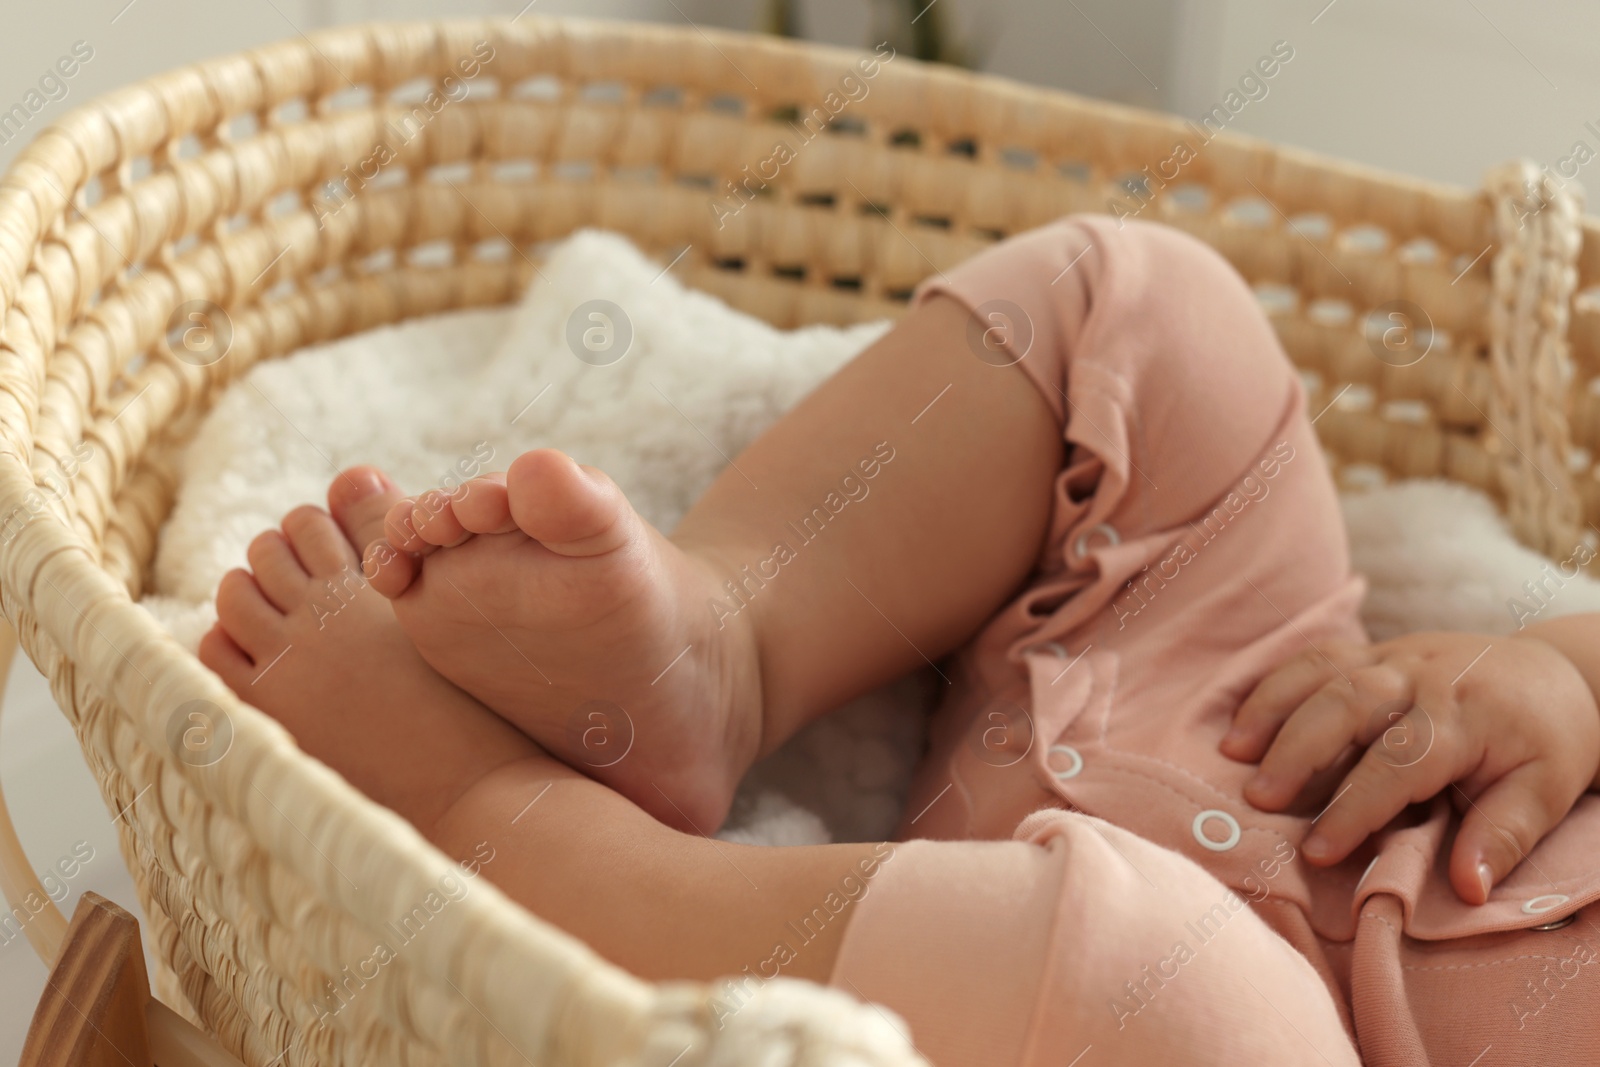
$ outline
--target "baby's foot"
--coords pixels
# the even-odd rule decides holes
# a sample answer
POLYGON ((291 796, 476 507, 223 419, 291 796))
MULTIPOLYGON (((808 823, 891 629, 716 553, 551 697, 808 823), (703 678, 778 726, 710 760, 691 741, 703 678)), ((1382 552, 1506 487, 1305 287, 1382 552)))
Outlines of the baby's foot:
POLYGON ((738 616, 718 624, 707 604, 718 592, 713 569, 679 549, 641 518, 610 479, 552 449, 520 455, 505 474, 475 479, 451 494, 429 493, 390 512, 387 544, 368 551, 367 568, 376 589, 394 599, 395 614, 429 664, 567 762, 622 793, 661 821, 685 831, 711 834, 725 818, 735 785, 761 748, 760 686, 754 636, 738 616))
POLYGON ((371 590, 362 574, 359 549, 382 537, 384 515, 402 495, 375 469, 357 468, 340 476, 329 490, 330 513, 308 506, 289 512, 279 530, 264 532, 249 547, 250 571, 236 570, 225 575, 217 594, 218 623, 202 640, 198 656, 243 699, 283 722, 305 751, 327 763, 370 797, 405 816, 425 834, 465 789, 497 766, 538 752, 532 742, 429 667, 396 621, 390 603, 371 590))

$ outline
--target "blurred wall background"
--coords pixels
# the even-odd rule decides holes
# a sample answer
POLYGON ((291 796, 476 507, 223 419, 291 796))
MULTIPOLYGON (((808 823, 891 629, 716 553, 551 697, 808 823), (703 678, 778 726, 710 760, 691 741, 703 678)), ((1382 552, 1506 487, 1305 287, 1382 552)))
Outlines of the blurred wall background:
MULTIPOLYGON (((1592 42, 1600 39, 1600 6, 1572 0, 1520 4, 1507 0, 975 0, 933 0, 955 36, 981 57, 981 68, 1017 79, 1198 117, 1280 40, 1294 47, 1294 59, 1237 118, 1231 128, 1391 169, 1470 186, 1494 162, 1521 155, 1552 166, 1583 139, 1600 146, 1584 123, 1600 120, 1600 69, 1592 42)), ((47 123, 98 93, 187 62, 354 20, 458 14, 573 14, 749 29, 763 25, 765 0, 230 0, 61 0, 9 6, 0 40, 0 114, 17 104, 40 105, 19 130, 0 127, 0 166, 47 123), (74 74, 41 84, 64 58, 74 74)), ((133 910, 137 908, 109 820, 70 732, 36 672, 23 660, 10 683, 0 724, 0 774, 30 858, 41 871, 89 847, 94 859, 77 866, 62 905, 69 913, 80 890, 93 887, 133 910)), ((15 1064, 29 1016, 47 974, 22 938, 0 941, 0 1065, 15 1064)), ((847 46, 871 43, 879 0, 792 0, 796 28, 803 36, 847 46)))
MULTIPOLYGON (((1278 39, 1292 44, 1296 60, 1272 83, 1269 98, 1245 109, 1233 128, 1388 168, 1473 185, 1488 164, 1521 154, 1552 165, 1587 135, 1583 124, 1600 118, 1600 65, 1592 62, 1600 29, 1600 6, 1572 0, 1519 4, 1509 0, 1274 0, 934 0, 938 15, 982 57, 982 69, 1044 85, 1195 116, 1209 108, 1278 39)), ((81 40, 94 54, 66 84, 66 97, 49 102, 31 122, 34 129, 94 94, 185 62, 352 20, 457 14, 577 14, 745 29, 762 26, 767 0, 474 0, 66 0, 16 6, 0 39, 0 112, 23 100, 55 62, 81 40)), ((844 45, 867 44, 876 12, 900 0, 791 0, 799 30, 807 37, 844 45)), ((7 162, 26 138, 0 142, 0 163, 7 162)))

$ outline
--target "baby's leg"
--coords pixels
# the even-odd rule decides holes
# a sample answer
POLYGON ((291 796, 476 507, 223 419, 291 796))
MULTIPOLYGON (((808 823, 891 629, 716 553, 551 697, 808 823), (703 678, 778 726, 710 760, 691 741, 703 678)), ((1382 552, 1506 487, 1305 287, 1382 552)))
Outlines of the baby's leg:
MULTIPOLYGON (((342 474, 330 488, 330 511, 300 507, 251 545, 251 571, 230 571, 218 592, 219 623, 202 641, 199 657, 243 698, 282 722, 303 748, 458 858, 491 856, 482 873, 542 916, 583 938, 610 959, 647 978, 710 978, 767 960, 788 919, 800 919, 847 878, 861 879, 863 862, 875 863, 872 844, 783 849, 725 844, 669 829, 627 800, 544 754, 525 736, 428 667, 400 629, 389 604, 367 587, 359 573, 360 550, 382 536, 383 517, 401 493, 371 467, 342 474)), ((815 935, 783 969, 786 976, 827 979, 847 921, 844 917, 809 931, 815 935)))
POLYGON ((848 699, 956 650, 1020 588, 1039 560, 1063 452, 1061 428, 1033 382, 984 340, 969 310, 941 295, 917 307, 896 328, 819 387, 757 440, 709 488, 672 535, 676 545, 717 563, 739 589, 744 605, 723 592, 719 600, 752 616, 762 651, 763 700, 772 746, 848 699), (762 587, 748 576, 772 555, 775 541, 789 543, 797 557, 762 587), (847 499, 845 484, 866 494, 813 534, 830 498, 847 499))
MULTIPOLYGON (((618 794, 545 755, 524 736, 427 667, 406 639, 389 608, 354 573, 360 547, 375 538, 397 491, 374 471, 358 469, 335 481, 329 510, 299 508, 251 547, 252 573, 233 572, 218 600, 219 626, 203 642, 201 657, 244 697, 283 722, 307 751, 404 815, 452 857, 475 860, 479 875, 619 965, 650 979, 723 980, 713 1022, 719 1027, 774 977, 830 980, 846 994, 889 1004, 913 1023, 912 1041, 944 1066, 1067 1063, 1091 1044, 1099 1064, 1194 1063, 1354 1064, 1329 998, 1304 962, 1247 912, 1233 917, 1189 959, 1171 956, 1183 920, 1221 911, 1222 887, 1189 862, 1114 828, 1058 812, 1014 842, 867 844, 766 848, 725 844, 670 829, 618 794)), ((326 1011, 342 1010, 341 993, 330 988, 326 1011)), ((864 1010, 872 1026, 887 1014, 864 1010)))
POLYGON ((375 586, 393 597, 400 621, 429 663, 545 746, 680 829, 710 832, 720 823, 743 770, 809 720, 851 697, 955 650, 1021 586, 1040 556, 1063 448, 1059 424, 1033 382, 984 344, 969 312, 951 299, 930 299, 770 429, 722 474, 669 540, 644 523, 608 479, 548 450, 521 456, 504 476, 468 483, 453 502, 433 494, 390 517, 397 547, 430 554, 419 563, 407 554, 367 559, 375 586), (609 749, 584 748, 585 738, 605 739, 609 749))
POLYGON ((440 825, 438 840, 449 854, 464 857, 495 849, 483 872, 514 898, 645 978, 713 981, 718 1026, 773 978, 807 978, 892 1009, 907 1021, 916 1050, 939 1067, 1059 1067, 1081 1061, 1111 1067, 1180 1063, 1203 1067, 1264 1063, 1298 1067, 1356 1067, 1358 1061, 1327 988, 1304 958, 1197 864, 1119 828, 1066 812, 1039 813, 1010 841, 885 843, 769 848, 728 845, 670 830, 603 786, 543 757, 501 766, 470 791, 440 825))

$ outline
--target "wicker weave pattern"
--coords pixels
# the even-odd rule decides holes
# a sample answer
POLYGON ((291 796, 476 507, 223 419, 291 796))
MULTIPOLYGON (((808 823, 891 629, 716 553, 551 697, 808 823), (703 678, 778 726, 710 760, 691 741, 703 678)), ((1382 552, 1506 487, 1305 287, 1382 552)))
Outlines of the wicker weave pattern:
POLYGON ((1600 315, 1573 312, 1567 353, 1568 302, 1577 279, 1600 277, 1595 225, 1557 188, 1529 226, 1511 207, 1522 171, 1480 195, 1382 175, 1223 134, 1206 144, 1169 188, 1115 184, 1166 158, 1192 130, 1175 120, 889 58, 869 77, 854 53, 694 30, 523 19, 372 26, 329 32, 180 70, 94 101, 45 132, 0 181, 0 508, 0 604, 70 718, 112 810, 160 951, 195 1015, 251 1064, 472 1063, 732 1062, 768 1029, 788 1034, 794 1061, 857 1040, 861 1064, 918 1063, 873 1012, 819 991, 771 986, 733 1034, 713 1027, 702 988, 653 990, 479 885, 330 1018, 319 1021, 316 996, 348 965, 369 955, 382 927, 428 892, 448 865, 405 825, 302 757, 279 727, 239 702, 134 606, 173 488, 171 457, 218 390, 258 360, 409 316, 513 299, 532 277, 537 245, 588 224, 618 230, 677 265, 685 279, 781 326, 897 315, 914 284, 1002 237, 1071 211, 1130 210, 1186 228, 1220 249, 1264 293, 1289 353, 1316 378, 1317 427, 1345 474, 1440 475, 1485 488, 1505 502, 1523 539, 1555 553, 1600 513, 1593 468, 1568 470, 1569 436, 1600 453, 1600 315), (1363 325, 1368 310, 1399 299, 1421 307, 1434 328, 1426 357, 1408 367, 1378 358, 1363 325), (207 767, 183 762, 168 737, 174 711, 198 698, 222 708, 235 733, 231 753, 207 767), (227 357, 203 367, 177 357, 166 339, 174 310, 189 301, 214 301, 232 330, 227 357), (418 119, 410 83, 439 80, 486 43, 493 49, 465 98, 418 119), (850 74, 870 90, 802 142, 804 122, 850 74), (348 198, 318 194, 329 177, 379 172, 348 198), (794 150, 772 178, 735 188, 770 159, 779 140, 794 150), (39 491, 90 448, 62 498, 39 491), (364 169, 380 145, 394 158, 364 169))
POLYGON ((1490 357, 1493 384, 1487 421, 1505 436, 1500 458, 1512 525, 1521 538, 1551 555, 1570 554, 1579 537, 1581 510, 1568 457, 1570 439, 1566 400, 1571 378, 1567 342, 1570 301, 1576 282, 1581 201, 1570 193, 1556 189, 1549 178, 1525 163, 1498 168, 1487 180, 1505 253, 1494 259, 1490 357))

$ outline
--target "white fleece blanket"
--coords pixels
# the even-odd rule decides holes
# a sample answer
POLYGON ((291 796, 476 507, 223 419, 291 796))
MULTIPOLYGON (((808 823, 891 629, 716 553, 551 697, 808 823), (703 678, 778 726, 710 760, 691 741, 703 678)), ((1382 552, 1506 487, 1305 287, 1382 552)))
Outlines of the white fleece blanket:
MULTIPOLYGON (((555 246, 523 301, 517 308, 458 312, 380 329, 255 367, 225 392, 184 454, 177 503, 162 533, 147 609, 191 649, 216 617, 210 600, 223 573, 244 563, 248 541, 299 503, 321 503, 335 470, 361 462, 380 464, 410 493, 459 481, 465 472, 501 469, 521 451, 550 445, 608 471, 647 519, 668 531, 725 464, 798 399, 886 329, 886 324, 780 331, 683 286, 617 235, 584 231, 555 246), (632 336, 624 357, 576 359, 568 337, 603 324, 580 306, 603 299, 622 309, 632 336)), ((1565 577, 1558 566, 1516 544, 1484 495, 1448 483, 1412 482, 1348 497, 1344 502, 1355 564, 1372 582, 1364 616, 1376 639, 1425 628, 1509 632, 1521 618, 1600 610, 1600 581, 1565 577)), ((756 843, 794 844, 883 838, 894 828, 922 742, 927 681, 915 675, 815 723, 749 774, 722 838, 756 843)), ((613 344, 623 334, 621 318, 612 311, 613 344)))

